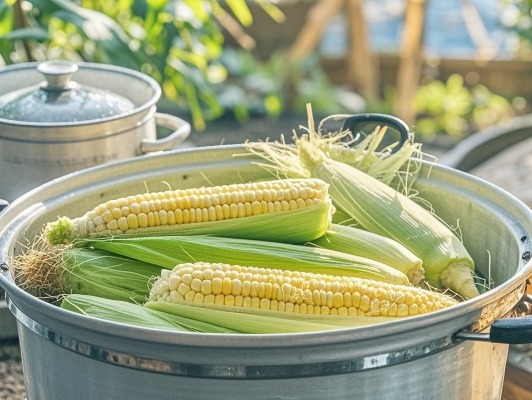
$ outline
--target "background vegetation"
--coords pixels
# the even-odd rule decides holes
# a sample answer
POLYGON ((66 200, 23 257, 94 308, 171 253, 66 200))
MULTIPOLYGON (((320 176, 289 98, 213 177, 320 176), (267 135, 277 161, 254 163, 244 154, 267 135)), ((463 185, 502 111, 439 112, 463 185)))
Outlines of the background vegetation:
MULTIPOLYGON (((146 73, 158 81, 163 90, 163 102, 177 113, 188 113, 196 130, 203 130, 209 122, 229 114, 241 122, 255 115, 276 117, 293 110, 304 110, 303 104, 310 101, 319 113, 348 112, 320 65, 319 56, 313 55, 297 65, 288 65, 281 50, 266 60, 258 60, 243 43, 241 47, 227 46, 226 37, 254 23, 252 14, 246 0, 77 0, 6 0, 0 3, 0 65, 51 59, 65 59, 118 65, 146 73)), ((515 114, 516 110, 511 100, 491 92, 483 85, 467 85, 461 76, 453 75, 444 81, 433 79, 425 80, 419 88, 414 99, 417 115, 416 128, 419 134, 429 137, 443 133, 458 139, 515 114)), ((520 35, 522 49, 530 49, 532 0, 519 1, 504 0, 515 9, 515 17, 508 27, 520 35)), ((379 103, 365 103, 366 111, 391 112, 394 99, 394 87, 386 89, 379 103)), ((258 4, 272 20, 280 24, 284 19, 283 13, 269 0, 256 0, 253 4, 258 4)))

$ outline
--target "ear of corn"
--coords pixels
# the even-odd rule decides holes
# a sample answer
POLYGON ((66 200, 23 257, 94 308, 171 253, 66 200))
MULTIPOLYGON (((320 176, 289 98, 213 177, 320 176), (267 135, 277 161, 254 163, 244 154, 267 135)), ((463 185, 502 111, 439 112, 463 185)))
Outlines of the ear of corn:
POLYGON ((367 258, 322 248, 254 240, 196 235, 198 236, 171 236, 132 238, 128 237, 92 240, 86 243, 90 246, 169 269, 180 263, 197 261, 232 264, 251 265, 263 267, 351 276, 398 284, 409 284, 408 278, 404 273, 383 263, 367 258))
POLYGON ((17 283, 22 288, 40 298, 54 300, 62 295, 71 293, 93 295, 113 299, 140 303, 144 302, 149 292, 148 283, 151 277, 159 275, 161 268, 155 265, 99 250, 75 248, 68 248, 56 254, 45 249, 32 249, 12 261, 17 283))
POLYGON ((309 109, 309 134, 295 139, 295 146, 291 149, 265 143, 260 146, 249 146, 254 153, 265 158, 269 161, 263 165, 277 174, 281 173, 287 176, 312 177, 320 179, 330 184, 329 191, 336 209, 352 218, 361 228, 392 239, 402 244, 423 261, 423 266, 428 284, 437 288, 449 288, 466 299, 478 296, 479 292, 474 281, 474 261, 458 237, 434 215, 405 195, 365 173, 343 162, 331 159, 322 149, 324 139, 314 128, 311 111, 309 109))
POLYGON ((330 183, 330 192, 336 207, 351 216, 365 229, 392 239, 402 244, 422 260, 426 279, 429 284, 438 288, 449 288, 465 298, 470 298, 480 295, 474 281, 474 262, 462 243, 454 233, 430 212, 406 196, 364 173, 344 163, 329 159, 320 151, 316 151, 308 140, 300 140, 300 152, 302 160, 312 172, 313 176, 318 177, 330 183))
POLYGON ((72 294, 64 297, 61 303, 61 308, 80 314, 99 319, 147 328, 188 332, 217 333, 235 333, 236 331, 213 324, 185 317, 148 308, 141 305, 117 300, 113 300, 95 296, 78 294, 72 294))
POLYGON ((51 244, 69 243, 81 238, 126 235, 138 236, 178 234, 184 235, 210 234, 234 237, 249 237, 264 240, 304 243, 322 235, 328 227, 333 209, 328 194, 328 185, 317 179, 284 179, 280 180, 180 190, 131 196, 109 201, 94 208, 81 217, 73 219, 62 217, 46 226, 44 234, 51 244), (284 227, 280 235, 279 227, 284 227))
POLYGON ((404 317, 430 313, 453 305, 457 302, 447 295, 418 288, 391 284, 356 278, 254 267, 244 267, 236 265, 203 263, 182 263, 171 270, 162 270, 160 278, 154 282, 150 292, 149 302, 197 304, 207 307, 238 309, 250 311, 261 310, 296 315, 301 314, 349 317, 404 317))
POLYGON ((401 244, 395 240, 361 229, 355 227, 332 224, 325 235, 311 242, 310 245, 318 246, 323 248, 342 252, 372 259, 395 268, 405 274, 413 285, 419 285, 424 278, 424 270, 422 266, 422 260, 401 244))

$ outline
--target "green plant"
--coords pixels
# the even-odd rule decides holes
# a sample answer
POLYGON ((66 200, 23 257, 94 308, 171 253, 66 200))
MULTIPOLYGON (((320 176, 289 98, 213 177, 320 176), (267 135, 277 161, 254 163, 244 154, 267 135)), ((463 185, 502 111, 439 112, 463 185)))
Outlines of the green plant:
MULTIPOLYGON (((436 80, 429 80, 419 86, 413 99, 416 117, 413 127, 417 138, 428 140, 434 139, 436 135, 445 135, 458 140, 464 138, 472 133, 486 128, 514 115, 516 111, 509 100, 490 91, 486 86, 479 84, 469 87, 465 85, 463 77, 458 74, 451 74, 446 81, 436 80)), ((384 87, 383 100, 379 102, 368 102, 366 111, 393 114, 393 106, 397 100, 397 89, 392 86, 384 87)))
POLYGON ((445 134, 455 138, 460 139, 472 133, 472 130, 480 130, 496 123, 514 114, 513 109, 510 102, 503 97, 493 93, 483 85, 478 84, 471 88, 466 87, 462 76, 458 74, 452 74, 445 82, 438 80, 433 80, 420 86, 417 91, 414 100, 416 115, 415 130, 417 135, 427 138, 431 138, 438 134, 445 134))
POLYGON ((472 103, 472 96, 469 90, 463 86, 463 78, 459 75, 455 74, 450 76, 446 82, 435 80, 419 87, 414 98, 414 104, 417 116, 416 121, 416 133, 428 135, 434 135, 441 132, 445 132, 451 136, 460 137, 464 135, 468 128, 468 123, 466 118, 470 110, 472 103))
MULTIPOLYGON (((229 10, 243 26, 251 24, 253 19, 245 0, 227 0, 223 3, 216 0, 107 0, 6 0, 0 3, 0 59, 6 64, 37 60, 54 59, 80 60, 117 65, 141 71, 153 77, 161 84, 165 99, 174 105, 191 113, 194 126, 201 131, 204 127, 206 119, 211 119, 221 115, 223 111, 212 85, 222 82, 228 75, 220 62, 224 41, 220 20, 229 17, 229 10)), ((260 2, 271 15, 276 15, 272 5, 265 0, 260 2)))
POLYGON ((530 59, 530 53, 532 49, 532 0, 502 0, 501 2, 504 7, 504 11, 501 15, 501 22, 508 29, 516 33, 519 40, 519 45, 517 49, 517 55, 530 59))
POLYGON ((247 120, 251 114, 276 117, 282 114, 296 110, 304 110, 307 103, 311 103, 315 111, 322 114, 337 113, 343 109, 329 80, 319 63, 318 54, 313 54, 301 62, 291 65, 287 61, 286 55, 282 52, 274 53, 267 61, 261 61, 248 52, 232 48, 225 48, 220 61, 228 72, 228 79, 215 86, 222 105, 226 110, 232 110, 237 120, 247 120))

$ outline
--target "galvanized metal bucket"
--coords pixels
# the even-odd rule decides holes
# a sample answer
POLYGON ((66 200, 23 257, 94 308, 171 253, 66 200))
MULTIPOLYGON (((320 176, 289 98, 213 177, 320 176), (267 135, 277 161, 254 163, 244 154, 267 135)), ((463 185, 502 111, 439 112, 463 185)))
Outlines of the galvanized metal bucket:
MULTIPOLYGON (((499 328, 507 321, 502 318, 519 307, 532 266, 527 255, 532 252, 532 212, 518 200, 495 186, 464 173, 441 166, 426 163, 422 169, 431 177, 419 179, 415 186, 443 219, 453 225, 459 224, 463 239, 475 260, 480 273, 492 280, 496 287, 481 296, 443 311, 379 326, 307 334, 241 335, 180 333, 140 328, 98 320, 66 311, 35 298, 18 288, 9 271, 9 257, 20 249, 17 243, 38 233, 43 224, 60 214, 73 216, 105 199, 118 197, 128 193, 166 189, 168 184, 175 188, 227 183, 267 177, 267 173, 253 162, 258 160, 245 152, 242 145, 181 150, 114 163, 74 173, 37 188, 13 202, 0 216, 0 261, 4 267, 0 280, 8 295, 8 305, 17 320, 28 400, 85 399, 227 399, 402 399, 479 400, 500 399, 508 347, 499 328)), ((525 341, 532 338, 529 332, 520 330, 525 341)))

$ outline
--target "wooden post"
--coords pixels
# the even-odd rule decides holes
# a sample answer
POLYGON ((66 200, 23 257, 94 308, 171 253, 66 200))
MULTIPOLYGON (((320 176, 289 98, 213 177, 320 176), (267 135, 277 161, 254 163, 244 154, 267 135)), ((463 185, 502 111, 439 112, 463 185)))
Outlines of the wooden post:
POLYGON ((316 49, 317 45, 330 21, 343 6, 345 0, 321 0, 310 8, 306 16, 307 21, 298 35, 288 52, 288 58, 291 63, 297 62, 303 59, 316 49))
POLYGON ((347 66, 348 80, 359 94, 367 100, 375 100, 378 96, 378 88, 377 69, 375 66, 375 60, 369 44, 366 21, 364 13, 362 0, 347 0, 347 15, 349 23, 349 49, 346 60, 347 66))
POLYGON ((405 13, 404 32, 404 36, 400 53, 400 58, 397 81, 397 88, 398 94, 395 106, 395 114, 400 118, 410 125, 415 121, 415 111, 413 101, 415 94, 419 84, 422 64, 422 51, 425 8, 426 3, 425 0, 408 0, 405 13))
POLYGON ((308 10, 306 17, 306 22, 288 51, 287 58, 287 69, 286 67, 287 81, 285 86, 286 104, 286 108, 292 111, 294 104, 295 90, 292 75, 292 68, 311 54, 316 48, 322 36, 330 21, 343 6, 345 0, 320 0, 308 10))
MULTIPOLYGON (((22 5, 22 0, 18 0, 13 4, 14 16, 15 26, 18 28, 24 28, 28 27, 28 25, 24 12, 22 5)), ((35 61, 35 60, 32 54, 31 48, 28 40, 22 38, 22 43, 28 62, 35 61)))

